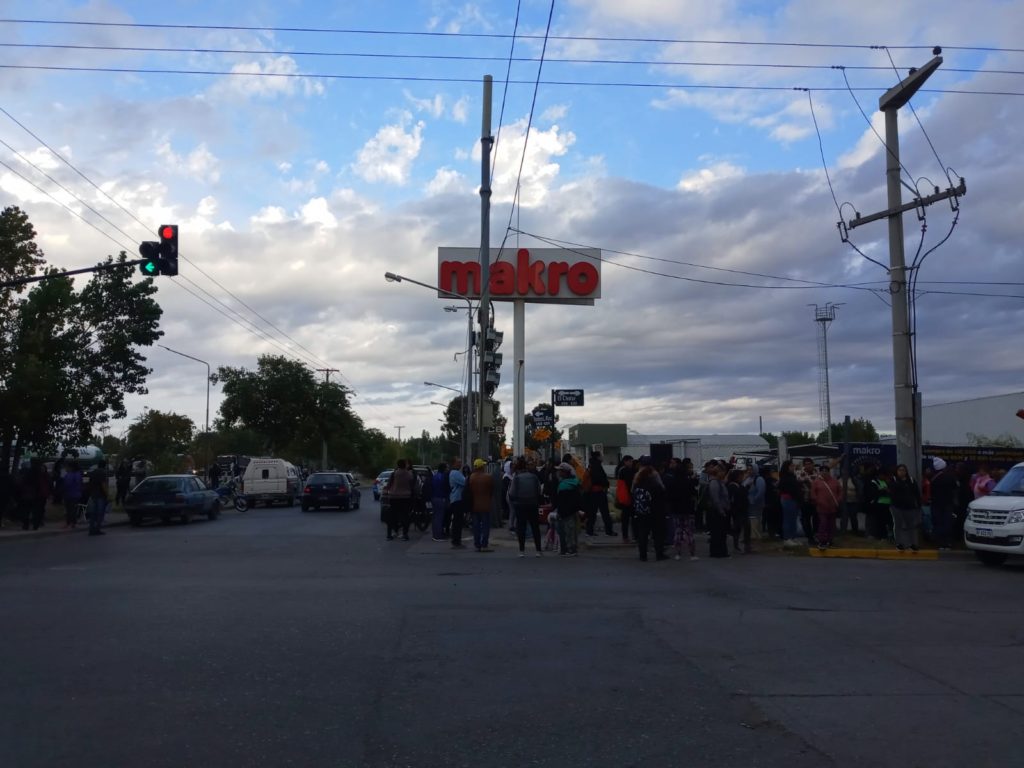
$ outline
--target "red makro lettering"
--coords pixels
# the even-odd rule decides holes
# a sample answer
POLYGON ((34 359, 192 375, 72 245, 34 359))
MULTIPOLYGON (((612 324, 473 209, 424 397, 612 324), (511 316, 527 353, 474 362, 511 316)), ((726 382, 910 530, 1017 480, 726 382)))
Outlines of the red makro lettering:
POLYGON ((439 273, 439 283, 441 288, 463 295, 479 295, 481 290, 481 269, 479 263, 469 261, 465 262, 459 261, 443 261, 440 266, 439 273))
MULTIPOLYGON (((526 295, 532 290, 537 295, 545 295, 545 288, 543 276, 545 264, 539 261, 531 264, 529 250, 524 248, 517 251, 517 289, 519 295, 526 295)), ((557 293, 557 287, 550 293, 557 293)))
MULTIPOLYGON (((498 261, 490 266, 489 279, 489 292, 496 297, 551 297, 555 299, 563 294, 563 283, 573 297, 588 297, 599 288, 600 274, 595 266, 586 262, 578 262, 531 260, 529 249, 522 248, 517 251, 514 263, 511 259, 498 261)), ((438 283, 441 290, 474 297, 480 295, 481 281, 481 267, 477 261, 445 261, 439 264, 438 283)))

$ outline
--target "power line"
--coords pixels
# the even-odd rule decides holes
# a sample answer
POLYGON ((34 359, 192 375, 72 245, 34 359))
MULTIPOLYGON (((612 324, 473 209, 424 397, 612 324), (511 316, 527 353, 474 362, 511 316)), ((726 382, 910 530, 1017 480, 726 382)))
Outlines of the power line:
MULTIPOLYGON (((461 61, 536 63, 540 59, 532 56, 511 56, 377 52, 227 48, 156 46, 128 46, 44 43, 0 42, 1 48, 121 52, 126 53, 171 53, 339 58, 362 58, 374 60, 461 61)), ((555 57, 547 56, 544 61, 551 64, 566 64, 716 68, 757 69, 833 70, 836 65, 799 63, 693 61, 656 59, 555 57)), ((976 68, 949 68, 938 70, 937 74, 981 74, 1024 75, 1024 70, 976 68)), ((890 67, 879 65, 845 65, 848 70, 871 71, 888 71, 890 67)), ((517 8, 516 26, 511 36, 512 42, 510 53, 514 51, 519 13, 517 8)))
MULTIPOLYGON (((147 226, 135 214, 120 203, 87 176, 65 157, 13 116, 1 106, 0 111, 24 130, 104 196, 130 217, 140 226, 148 230, 147 226)), ((234 299, 247 308, 250 312, 308 354, 310 359, 317 364, 325 364, 311 351, 258 312, 247 303, 232 292, 186 256, 181 254, 181 258, 234 299)), ((63 185, 53 179, 36 165, 12 148, 6 141, 1 143, 20 157, 45 176, 130 240, 131 236, 63 185)), ((201 287, 195 286, 224 306, 228 306, 201 287)), ((231 311, 242 316, 235 309, 228 307, 231 311)))
POLYGON ((517 4, 514 24, 508 59, 505 82, 504 85, 497 129, 495 136, 494 152, 490 172, 490 177, 493 181, 496 165, 498 148, 502 127, 512 63, 520 15, 521 4, 521 0, 517 0, 517 4))
MULTIPOLYGON (((478 78, 407 75, 367 75, 309 72, 264 72, 200 69, 127 67, 100 67, 12 64, 0 64, 0 69, 34 71, 133 74, 201 75, 208 76, 295 78, 352 81, 373 81, 475 84, 479 82, 478 78)), ((540 80, 539 85, 552 86, 697 90, 716 90, 762 92, 787 92, 812 90, 818 92, 875 92, 884 91, 884 87, 866 87, 846 88, 827 86, 816 87, 779 85, 722 84, 616 81, 540 80)), ((1024 97, 1024 91, 987 90, 960 88, 921 88, 918 93, 1013 97, 1024 97)), ((508 79, 507 83, 515 85, 535 85, 533 80, 508 79)))
MULTIPOLYGON (((6 18, 0 19, 1 23, 61 26, 191 30, 312 33, 323 33, 380 36, 397 36, 449 38, 510 39, 511 35, 504 33, 484 33, 392 30, 309 26, 301 27, 158 23, 6 18)), ((611 36, 581 35, 549 35, 551 40, 574 41, 613 42, 774 47, 874 50, 883 47, 899 50, 911 50, 932 49, 933 45, 893 45, 834 43, 817 43, 782 41, 758 41, 611 36)), ((943 45, 945 49, 979 52, 1001 52, 1024 53, 1024 48, 1013 48, 989 46, 943 45)), ((542 39, 543 35, 518 35, 522 39, 542 39)))

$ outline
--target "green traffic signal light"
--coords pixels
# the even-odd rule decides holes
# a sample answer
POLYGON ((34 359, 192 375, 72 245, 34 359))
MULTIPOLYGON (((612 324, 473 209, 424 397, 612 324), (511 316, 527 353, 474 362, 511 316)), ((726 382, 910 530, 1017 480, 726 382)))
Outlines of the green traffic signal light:
POLYGON ((140 244, 139 248, 139 252, 144 260, 140 265, 140 272, 146 276, 151 277, 160 273, 160 267, 159 263, 160 255, 160 243, 155 241, 145 241, 140 244))

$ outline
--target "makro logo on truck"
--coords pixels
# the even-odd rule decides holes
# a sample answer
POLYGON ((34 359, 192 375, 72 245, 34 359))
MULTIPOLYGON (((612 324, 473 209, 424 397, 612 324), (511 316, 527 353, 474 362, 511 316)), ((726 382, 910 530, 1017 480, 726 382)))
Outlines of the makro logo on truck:
MULTIPOLYGON (((565 250, 556 248, 504 250, 498 260, 499 250, 492 247, 489 280, 489 291, 493 300, 522 300, 530 302, 575 304, 593 304, 595 298, 600 298, 601 276, 601 252, 596 249, 565 250)), ((479 261, 479 250, 474 248, 438 248, 438 276, 439 298, 445 298, 445 292, 478 299, 481 292, 481 269, 479 261)))

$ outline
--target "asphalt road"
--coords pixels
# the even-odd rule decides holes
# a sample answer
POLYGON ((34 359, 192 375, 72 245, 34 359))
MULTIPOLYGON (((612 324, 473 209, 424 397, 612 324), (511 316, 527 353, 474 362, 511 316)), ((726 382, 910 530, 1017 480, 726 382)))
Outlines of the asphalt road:
POLYGON ((361 511, 302 513, 296 508, 230 513, 215 522, 117 529, 100 538, 71 535, 0 543, 0 762, 7 768, 145 766, 416 766, 977 766, 1021 764, 1024 732, 1024 625, 1020 601, 1024 568, 989 570, 970 562, 833 561, 771 556, 642 564, 619 553, 519 559, 507 546, 492 554, 452 550, 415 533, 412 542, 385 542, 369 493, 361 511))

